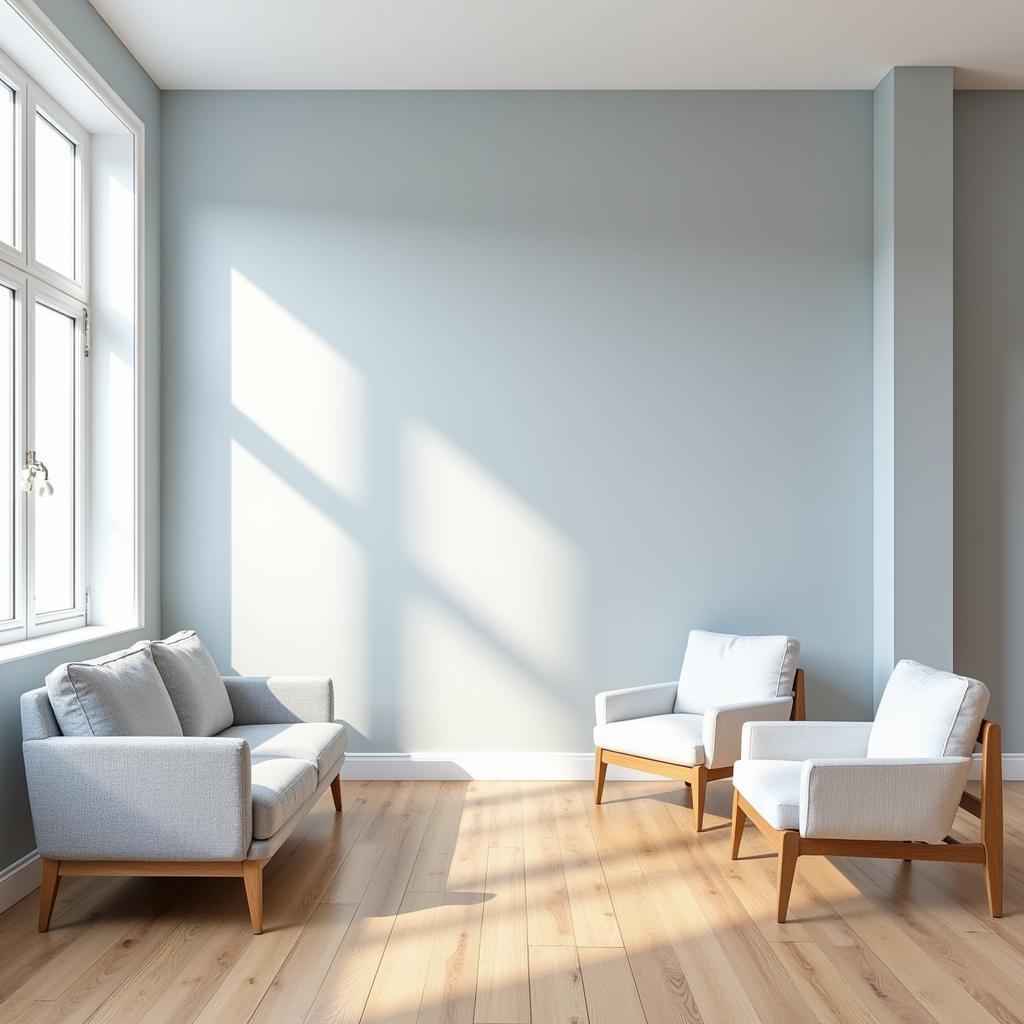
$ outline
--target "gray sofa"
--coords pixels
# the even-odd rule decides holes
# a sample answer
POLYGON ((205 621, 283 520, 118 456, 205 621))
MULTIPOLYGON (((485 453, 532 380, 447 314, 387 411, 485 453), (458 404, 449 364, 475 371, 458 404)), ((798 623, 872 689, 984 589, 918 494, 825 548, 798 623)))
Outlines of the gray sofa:
POLYGON ((244 879, 254 934, 262 931, 262 868, 329 786, 337 812, 341 811, 340 772, 348 739, 343 725, 333 722, 333 687, 329 678, 222 677, 194 632, 187 631, 158 642, 145 642, 93 661, 63 665, 46 677, 46 685, 21 697, 25 765, 38 851, 44 863, 38 928, 47 930, 62 875, 147 875, 238 876, 244 879))

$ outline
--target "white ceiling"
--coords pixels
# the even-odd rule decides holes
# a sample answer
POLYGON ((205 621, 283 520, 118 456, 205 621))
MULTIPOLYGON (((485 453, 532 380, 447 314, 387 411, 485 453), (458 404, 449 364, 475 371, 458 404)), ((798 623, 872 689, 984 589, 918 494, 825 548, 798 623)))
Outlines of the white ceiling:
POLYGON ((1024 88, 1024 0, 281 0, 92 0, 93 4, 161 87, 177 89, 769 89, 872 88, 892 65, 954 65, 958 88, 1024 88))

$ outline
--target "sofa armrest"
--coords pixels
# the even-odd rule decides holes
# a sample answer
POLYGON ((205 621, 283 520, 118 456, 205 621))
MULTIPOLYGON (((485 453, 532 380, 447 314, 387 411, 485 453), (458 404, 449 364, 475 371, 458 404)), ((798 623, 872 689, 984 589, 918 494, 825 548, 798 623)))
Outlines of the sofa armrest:
POLYGON ((304 722, 331 722, 334 718, 333 686, 330 677, 238 676, 223 677, 233 711, 235 725, 282 724, 304 722))
POLYGON ((667 714, 671 714, 674 709, 678 683, 676 681, 601 692, 595 696, 596 725, 605 725, 615 722, 667 714))
POLYGON ((787 696, 763 701, 746 702, 708 708, 705 712, 702 726, 705 763, 710 769, 731 765, 741 756, 741 740, 743 727, 747 722, 764 721, 788 721, 792 708, 792 698, 787 696))
POLYGON ((868 758, 809 760, 804 762, 801 777, 800 814, 800 834, 809 838, 836 838, 901 841, 941 842, 951 827, 966 782, 971 761, 970 757, 941 757, 937 758, 891 759, 868 758))
POLYGON ((244 859, 252 837, 251 765, 248 744, 242 739, 217 737, 60 737, 23 742, 23 751, 37 845, 41 856, 62 860, 231 860, 244 859))
POLYGON ((743 726, 741 753, 742 759, 765 760, 805 760, 809 758, 857 758, 866 755, 872 722, 854 722, 784 721, 780 722, 749 722, 743 726))

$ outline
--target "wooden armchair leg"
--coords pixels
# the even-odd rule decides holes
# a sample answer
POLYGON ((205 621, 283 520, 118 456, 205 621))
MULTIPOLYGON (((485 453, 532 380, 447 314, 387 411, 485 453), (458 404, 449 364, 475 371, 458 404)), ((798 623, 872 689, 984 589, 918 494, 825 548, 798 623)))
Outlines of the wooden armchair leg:
POLYGON ((342 812, 342 799, 340 774, 331 781, 331 790, 336 812, 342 812))
POLYGON ((603 757, 603 748, 597 747, 595 751, 594 800, 595 804, 601 804, 607 771, 608 766, 603 757))
POLYGON ((242 864, 245 889, 251 918, 253 934, 261 934, 263 930, 263 870, 264 862, 257 860, 244 860, 242 864))
POLYGON ((700 764, 695 770, 695 776, 692 780, 691 790, 695 829, 698 833, 702 831, 703 819, 708 778, 708 769, 700 764))
POLYGON ((60 862, 52 859, 42 858, 42 879, 41 883, 38 922, 38 932, 44 932, 48 930, 58 891, 60 880, 59 868, 60 862))
POLYGON ((988 900, 991 915, 997 918, 1003 916, 1003 848, 1004 842, 1001 743, 1000 727, 996 723, 984 722, 981 733, 982 751, 982 772, 980 805, 981 817, 981 837, 985 853, 984 867, 988 900))
POLYGON ((781 843, 779 848, 778 871, 778 908, 777 919, 778 923, 784 923, 787 916, 790 897, 794 880, 800 841, 799 834, 791 829, 781 832, 781 843))
POLYGON ((742 839, 743 831, 747 816, 740 805, 738 791, 734 787, 731 833, 731 860, 737 860, 742 839))

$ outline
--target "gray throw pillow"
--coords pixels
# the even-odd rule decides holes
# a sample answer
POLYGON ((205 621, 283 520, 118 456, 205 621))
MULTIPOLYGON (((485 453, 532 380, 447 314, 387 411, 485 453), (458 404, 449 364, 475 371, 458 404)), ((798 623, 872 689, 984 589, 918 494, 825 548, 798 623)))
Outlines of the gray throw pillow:
POLYGON ((153 641, 151 648, 155 662, 186 736, 213 736, 234 724, 234 715, 226 687, 212 658, 193 629, 178 633, 162 641, 153 641))
POLYGON ((48 675, 45 681, 53 711, 63 733, 68 736, 182 736, 182 728, 147 643, 140 643, 127 650, 117 652, 89 661, 63 664, 48 675))

